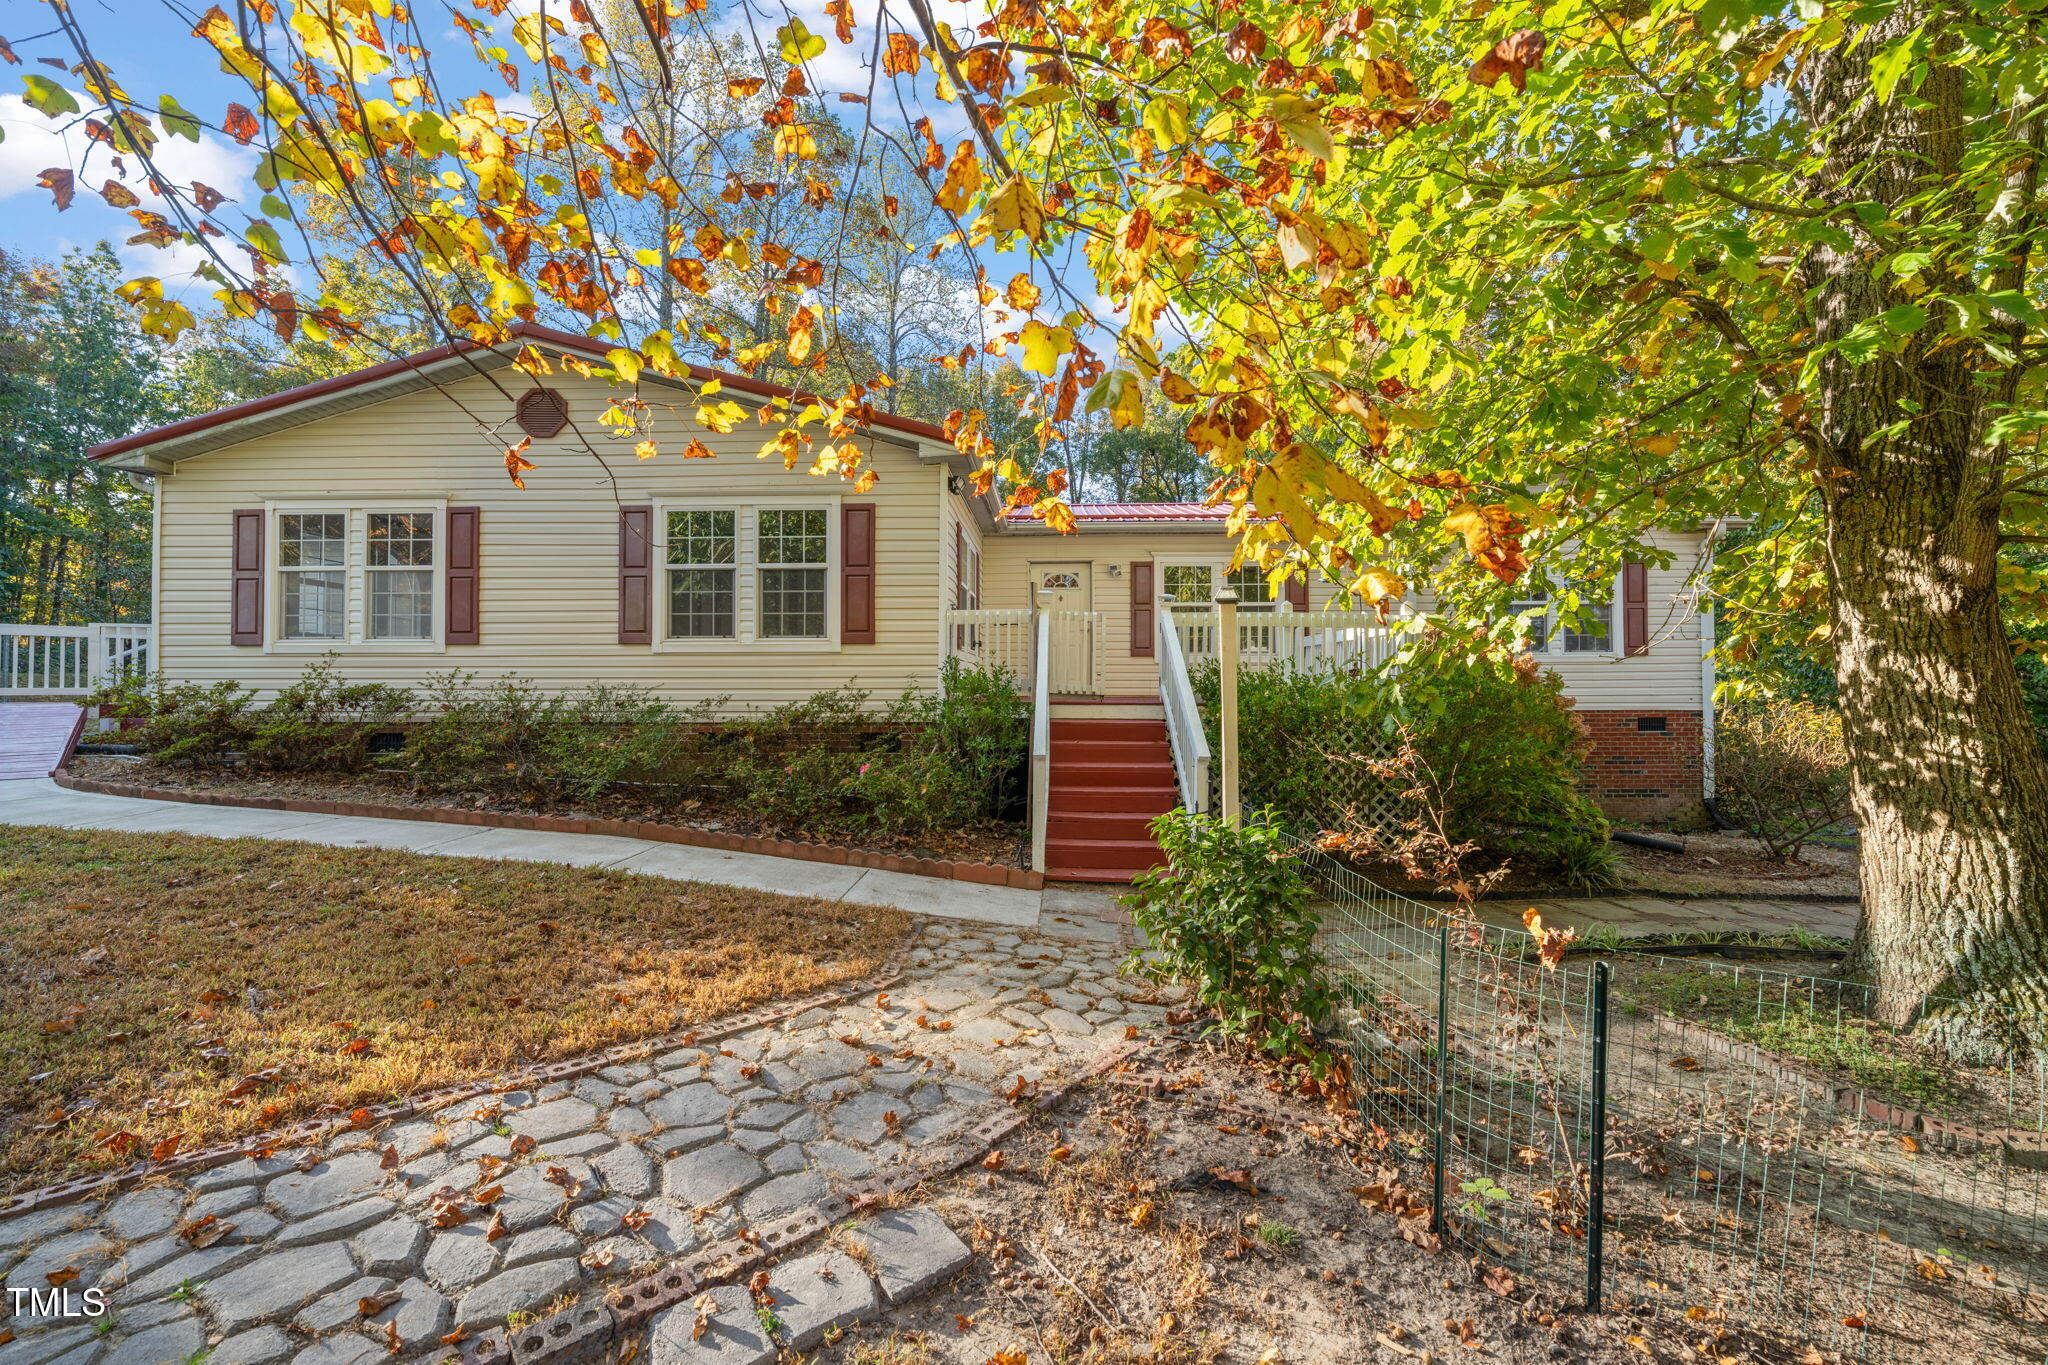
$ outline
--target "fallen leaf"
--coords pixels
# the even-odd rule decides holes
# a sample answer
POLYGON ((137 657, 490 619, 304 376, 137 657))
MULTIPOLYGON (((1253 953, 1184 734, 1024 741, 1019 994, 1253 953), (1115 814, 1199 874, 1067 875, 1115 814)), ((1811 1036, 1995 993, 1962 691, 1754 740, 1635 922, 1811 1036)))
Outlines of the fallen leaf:
POLYGON ((1001 1170, 1005 1162, 1005 1155, 999 1148, 989 1152, 982 1160, 980 1164, 986 1169, 993 1171, 1001 1170))
POLYGON ((1689 1056, 1682 1056, 1671 1059, 1668 1065, 1675 1069, 1692 1072, 1702 1069, 1702 1063, 1696 1058, 1689 1056))
POLYGON ((371 1317, 389 1307, 400 1299, 401 1291, 395 1288, 360 1298, 358 1302, 358 1316, 366 1318, 371 1317))
POLYGON ((60 1287, 68 1284, 78 1279, 81 1272, 75 1265, 69 1265, 46 1273, 44 1278, 54 1287, 60 1287))
POLYGON ((510 1234, 505 1222, 504 1215, 501 1211, 493 1214, 485 1233, 487 1242, 493 1242, 510 1234))

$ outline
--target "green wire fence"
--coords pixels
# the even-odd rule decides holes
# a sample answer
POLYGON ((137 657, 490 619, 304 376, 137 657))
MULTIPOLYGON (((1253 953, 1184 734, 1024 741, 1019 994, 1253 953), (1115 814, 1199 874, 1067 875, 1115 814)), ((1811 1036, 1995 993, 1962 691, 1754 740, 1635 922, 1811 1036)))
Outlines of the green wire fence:
POLYGON ((1508 1275, 1601 1311, 1669 1311, 1708 1360, 1734 1354, 1738 1338, 1788 1360, 2048 1362, 2048 1072, 2038 1051, 1971 1066, 1944 1064, 1873 1021, 1864 989, 1851 983, 1711 959, 1610 952, 1541 963, 1532 933, 1470 921, 1455 907, 1423 905, 1376 885, 1340 859, 1309 845, 1298 856, 1326 901, 1321 942, 1349 1004, 1340 1034, 1351 1051, 1361 1115, 1386 1161, 1381 1183, 1362 1192, 1412 1216, 1413 1234, 1502 1267, 1508 1275))

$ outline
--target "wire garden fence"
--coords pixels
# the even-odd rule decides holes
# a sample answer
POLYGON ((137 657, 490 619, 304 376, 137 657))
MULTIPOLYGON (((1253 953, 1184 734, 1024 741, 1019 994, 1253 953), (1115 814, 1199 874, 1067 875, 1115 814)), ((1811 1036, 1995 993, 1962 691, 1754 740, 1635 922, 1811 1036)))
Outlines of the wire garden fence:
POLYGON ((1535 934, 1462 920, 1454 908, 1420 905, 1374 884, 1312 845, 1299 856, 1326 901, 1322 945, 1341 978, 1360 1106, 1390 1162, 1383 1184, 1360 1192, 1428 1224, 1427 1235, 1603 1312, 1660 1304, 1680 1314, 1702 1360, 1732 1355, 1737 1323, 1768 1358, 1804 1361, 2048 1361, 2048 1075, 2039 1059, 1976 1068, 1942 1065, 1870 1022, 1853 985, 1720 960, 1622 953, 1541 963, 1535 934), (1423 1171, 1431 1189, 1401 1190, 1402 1169, 1423 1171))

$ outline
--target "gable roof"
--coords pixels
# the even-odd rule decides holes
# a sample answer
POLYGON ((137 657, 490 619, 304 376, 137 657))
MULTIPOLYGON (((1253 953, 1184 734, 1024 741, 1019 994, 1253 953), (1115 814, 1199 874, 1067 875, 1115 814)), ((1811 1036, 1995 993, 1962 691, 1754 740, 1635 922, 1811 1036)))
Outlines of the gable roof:
MULTIPOLYGON (((523 322, 512 326, 508 340, 494 345, 461 340, 89 447, 87 457, 120 468, 150 470, 248 439, 286 429, 406 393, 419 391, 468 374, 510 366, 520 348, 529 343, 603 360, 612 347, 601 340, 523 322)), ((876 410, 865 425, 909 437, 920 458, 963 460, 941 428, 929 423, 876 410), (944 452, 925 452, 917 443, 943 444, 944 452)), ((759 397, 808 401, 812 396, 791 387, 691 364, 686 373, 697 384, 717 379, 726 389, 759 397)), ((648 372, 647 379, 668 385, 682 382, 648 372)))

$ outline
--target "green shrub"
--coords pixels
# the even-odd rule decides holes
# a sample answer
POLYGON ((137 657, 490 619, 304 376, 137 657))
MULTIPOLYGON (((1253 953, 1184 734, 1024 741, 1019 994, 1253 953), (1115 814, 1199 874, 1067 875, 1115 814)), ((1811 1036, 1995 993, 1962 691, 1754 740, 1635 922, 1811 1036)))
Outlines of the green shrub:
POLYGON ((941 694, 931 701, 929 722, 942 755, 966 786, 973 814, 997 818, 1017 808, 1023 795, 1031 729, 1031 702, 1019 693, 1017 680, 1008 670, 996 668, 966 668, 949 658, 943 668, 941 694))
POLYGON ((1315 1042, 1313 1026, 1328 1016, 1336 1003, 1326 962, 1315 942, 1320 925, 1312 894, 1273 811, 1261 811, 1235 827, 1216 817, 1179 810, 1160 816, 1151 827, 1167 860, 1166 867, 1140 875, 1125 900, 1149 950, 1133 958, 1127 970, 1156 980, 1179 979, 1190 983, 1200 1001, 1216 1013, 1220 1030, 1281 1058, 1307 1060, 1321 1068, 1323 1054, 1315 1042))
POLYGON ((1813 835, 1847 821, 1851 813, 1847 756, 1840 715, 1834 709, 1808 702, 1781 701, 1727 712, 1718 718, 1716 752, 1717 787, 1724 812, 1750 830, 1776 858, 1795 857, 1813 835))
MULTIPOLYGON (((1512 661, 1442 637, 1410 648, 1397 668, 1377 672, 1241 668, 1238 692, 1241 788, 1244 805, 1270 805, 1292 826, 1342 828, 1349 821, 1400 812, 1399 783, 1374 775, 1372 767, 1397 751, 1404 731, 1435 778, 1448 835, 1594 888, 1610 884, 1618 865, 1604 815, 1575 786, 1590 745, 1558 678, 1526 658, 1512 661)), ((1217 743, 1215 712, 1221 677, 1213 661, 1193 675, 1213 751, 1217 743)))
POLYGON ((645 690, 613 684, 593 684, 549 711, 534 744, 534 768, 542 780, 567 794, 587 798, 595 796, 622 782, 661 782, 682 748, 693 712, 683 712, 645 690))
POLYGON ((146 721, 128 736, 156 763, 219 766, 231 754, 245 752, 250 744, 254 723, 253 691, 229 680, 211 684, 186 683, 160 686, 148 698, 146 721))
POLYGON ((423 695, 425 718, 409 730, 394 765, 408 773, 420 788, 433 791, 531 792, 546 787, 539 761, 542 733, 553 723, 562 703, 517 678, 479 686, 474 674, 456 670, 429 680, 423 695))
POLYGON ((405 718, 415 703, 411 691, 379 683, 345 683, 336 676, 332 660, 323 659, 310 666, 298 680, 284 688, 268 703, 250 713, 247 752, 251 765, 278 771, 359 771, 366 765, 369 736, 405 718))

